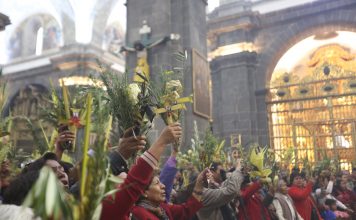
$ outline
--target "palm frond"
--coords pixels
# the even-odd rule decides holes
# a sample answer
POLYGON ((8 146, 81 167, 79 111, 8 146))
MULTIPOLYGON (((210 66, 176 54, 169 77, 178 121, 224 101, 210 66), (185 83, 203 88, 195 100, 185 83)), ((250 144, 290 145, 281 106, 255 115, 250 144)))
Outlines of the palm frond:
POLYGON ((30 207, 34 210, 35 214, 43 219, 52 219, 57 220, 62 219, 66 219, 70 220, 75 219, 74 210, 76 210, 76 206, 73 207, 74 199, 71 195, 67 194, 59 182, 56 175, 51 169, 46 166, 44 166, 41 171, 38 179, 26 197, 23 206, 30 207))
POLYGON ((36 214, 44 219, 78 219, 99 220, 101 211, 101 203, 104 197, 118 191, 114 189, 116 184, 121 183, 121 179, 112 176, 107 155, 108 149, 106 145, 108 137, 107 132, 104 132, 108 123, 109 116, 105 108, 101 108, 101 110, 93 109, 91 103, 101 102, 97 100, 98 96, 94 95, 92 100, 89 94, 87 98, 86 111, 86 119, 85 124, 86 128, 85 135, 85 141, 81 147, 83 149, 83 157, 86 162, 82 162, 82 169, 81 190, 81 196, 79 200, 75 199, 63 191, 56 178, 54 181, 52 171, 47 169, 43 169, 38 180, 25 200, 25 205, 33 208, 36 214), (89 146, 88 135, 93 131, 91 128, 94 123, 96 127, 96 138, 93 144, 89 146), (96 112, 96 117, 92 117, 92 112, 96 112), (92 153, 88 154, 89 148, 92 153))

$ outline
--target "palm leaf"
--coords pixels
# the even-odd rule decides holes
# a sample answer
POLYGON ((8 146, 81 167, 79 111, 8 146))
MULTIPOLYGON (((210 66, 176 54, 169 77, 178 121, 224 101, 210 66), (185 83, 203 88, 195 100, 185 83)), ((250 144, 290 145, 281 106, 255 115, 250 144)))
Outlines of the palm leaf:
POLYGON ((63 219, 67 219, 69 220, 74 219, 71 211, 68 211, 74 208, 69 201, 73 201, 73 198, 65 192, 58 180, 56 176, 51 169, 45 166, 41 171, 38 179, 26 197, 23 206, 30 207, 34 210, 35 214, 43 219, 52 219, 56 220, 63 219), (66 194, 66 197, 62 196, 66 194))

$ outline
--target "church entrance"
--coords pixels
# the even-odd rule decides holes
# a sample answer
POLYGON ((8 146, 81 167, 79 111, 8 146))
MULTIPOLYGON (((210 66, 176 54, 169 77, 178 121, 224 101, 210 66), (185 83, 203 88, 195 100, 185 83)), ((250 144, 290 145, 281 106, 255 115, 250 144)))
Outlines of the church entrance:
POLYGON ((306 161, 314 163, 325 160, 337 160, 341 169, 350 170, 355 159, 356 135, 356 65, 355 54, 351 49, 336 43, 320 46, 307 56, 289 72, 275 71, 269 85, 269 96, 267 100, 270 142, 276 152, 277 158, 288 164, 301 164, 306 161), (283 161, 286 157, 292 161, 283 161))

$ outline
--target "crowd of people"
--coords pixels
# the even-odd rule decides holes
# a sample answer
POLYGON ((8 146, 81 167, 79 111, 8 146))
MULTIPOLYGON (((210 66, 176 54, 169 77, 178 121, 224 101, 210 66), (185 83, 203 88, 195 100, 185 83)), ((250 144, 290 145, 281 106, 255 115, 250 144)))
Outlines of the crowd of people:
MULTIPOLYGON (((356 219, 356 170, 333 172, 327 169, 308 175, 298 169, 293 169, 289 175, 283 174, 289 172, 280 172, 278 177, 274 182, 267 178, 251 178, 249 174, 251 170, 237 153, 233 155, 233 163, 228 166, 218 161, 212 162, 210 166, 200 172, 193 166, 177 167, 177 149, 172 147, 170 156, 159 170, 160 159, 169 145, 176 143, 181 138, 182 129, 179 123, 175 123, 166 127, 155 142, 141 156, 137 157, 134 164, 130 167, 128 161, 132 157, 146 145, 146 136, 132 136, 129 129, 118 142, 118 147, 111 150, 108 156, 113 174, 126 180, 117 186, 119 190, 114 195, 108 196, 102 201, 101 219, 106 220, 130 219, 161 220, 176 219, 187 220, 191 219, 208 220, 228 220, 232 219, 247 220, 313 220, 356 219), (183 176, 188 179, 183 181, 183 176)), ((78 197, 80 184, 75 172, 77 166, 62 161, 63 144, 74 140, 75 136, 69 131, 64 131, 59 133, 55 146, 55 152, 47 152, 40 158, 26 165, 16 177, 11 178, 10 165, 11 161, 2 161, 1 168, 1 194, 0 219, 39 219, 31 209, 21 207, 27 194, 39 177, 40 170, 45 166, 50 167, 54 172, 60 182, 67 191, 78 197)))

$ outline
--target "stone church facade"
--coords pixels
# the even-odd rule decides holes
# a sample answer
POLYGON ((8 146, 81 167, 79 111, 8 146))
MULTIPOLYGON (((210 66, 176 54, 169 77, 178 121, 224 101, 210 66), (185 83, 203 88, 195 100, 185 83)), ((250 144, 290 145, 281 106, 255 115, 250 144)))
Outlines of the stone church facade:
MULTIPOLYGON (((356 2, 352 0, 335 1, 331 0, 309 2, 305 4, 265 13, 260 13, 253 8, 258 8, 258 1, 230 1, 216 9, 209 15, 208 28, 208 37, 211 59, 210 65, 212 78, 213 92, 213 127, 216 134, 229 140, 236 135, 242 135, 241 141, 243 145, 253 142, 259 142, 262 146, 271 145, 268 108, 267 103, 271 94, 268 87, 275 67, 278 61, 289 48, 306 38, 320 33, 338 31, 346 31, 355 32, 356 28, 356 2), (235 45, 238 49, 225 55, 216 55, 220 47, 235 45)), ((273 4, 273 1, 265 1, 265 4, 273 4)))
MULTIPOLYGON (((89 42, 79 42, 76 38, 80 27, 76 26, 76 19, 74 15, 73 6, 67 1, 56 2, 52 1, 43 2, 48 7, 38 7, 40 11, 26 16, 27 11, 18 12, 21 16, 26 15, 20 22, 16 22, 4 30, 9 36, 6 42, 7 62, 1 66, 3 76, 6 81, 9 100, 5 114, 12 114, 13 116, 24 115, 36 123, 40 113, 40 106, 45 106, 51 89, 51 82, 59 91, 60 80, 64 79, 67 85, 87 85, 88 77, 99 72, 98 63, 110 68, 114 72, 121 73, 125 72, 125 57, 119 51, 125 40, 125 33, 118 19, 108 19, 117 11, 112 11, 118 3, 125 8, 122 2, 111 0, 107 0, 94 3, 95 14, 91 18, 93 25, 88 34, 92 36, 89 42), (38 37, 42 45, 38 54, 38 37), (56 12, 49 10, 52 6, 56 12)), ((29 152, 33 150, 34 142, 26 121, 22 120, 15 120, 13 126, 17 128, 12 134, 15 146, 29 152)), ((43 126, 49 137, 52 133, 52 127, 44 122, 43 126)), ((15 14, 17 9, 13 9, 10 4, 7 13, 15 14)), ((16 19, 10 17, 11 21, 16 19)))
MULTIPOLYGON (((185 53, 187 57, 184 80, 186 96, 195 93, 197 88, 204 82, 205 89, 210 87, 208 78, 204 78, 208 75, 206 60, 209 60, 212 89, 212 117, 196 110, 196 106, 189 105, 184 117, 185 138, 184 143, 189 143, 193 128, 193 120, 197 122, 202 131, 209 127, 210 121, 214 133, 223 138, 232 145, 239 142, 244 146, 257 141, 260 145, 303 147, 308 148, 308 143, 314 146, 314 154, 319 143, 329 146, 350 146, 353 151, 356 141, 355 120, 340 123, 341 119, 333 119, 317 122, 326 124, 319 127, 320 131, 325 128, 329 133, 323 138, 311 134, 306 125, 288 121, 283 131, 287 137, 276 137, 275 120, 282 116, 278 113, 275 118, 272 109, 273 105, 291 106, 290 116, 297 108, 290 89, 294 86, 287 79, 285 86, 272 88, 275 68, 281 59, 290 49, 310 36, 322 36, 342 32, 356 33, 356 2, 352 0, 335 1, 331 0, 308 1, 302 0, 303 4, 296 1, 222 0, 220 6, 207 15, 206 6, 209 2, 205 0, 158 1, 154 0, 130 0, 126 2, 127 12, 127 27, 126 38, 115 25, 107 24, 111 8, 118 2, 114 0, 99 1, 95 7, 96 12, 93 21, 92 37, 89 43, 85 44, 78 43, 75 38, 75 22, 71 16, 72 12, 66 7, 67 1, 63 1, 60 5, 54 5, 60 14, 59 20, 48 14, 39 14, 28 18, 13 32, 21 37, 14 36, 12 60, 3 67, 3 73, 9 81, 10 101, 9 109, 16 103, 22 105, 18 108, 30 116, 37 103, 42 101, 36 97, 48 91, 50 83, 49 78, 56 82, 59 78, 74 76, 81 77, 97 70, 96 64, 97 60, 108 65, 118 72, 123 72, 126 65, 130 71, 136 66, 137 53, 127 53, 125 64, 123 55, 116 52, 121 45, 132 45, 141 38, 140 30, 146 23, 151 30, 150 38, 154 40, 176 33, 180 38, 155 47, 148 51, 148 60, 153 79, 154 73, 176 65, 173 53, 179 51, 185 53), (28 47, 29 42, 36 40, 33 33, 28 32, 33 26, 42 27, 51 37, 43 39, 46 51, 39 55, 35 55, 35 48, 28 47), (310 133, 303 136, 297 133, 308 129, 310 133), (27 96, 31 96, 32 103, 26 105, 27 96), (275 102, 273 97, 282 94, 281 91, 288 95, 277 97, 275 102), (196 79, 196 74, 201 74, 201 78, 196 79), (23 51, 15 50, 23 47, 23 51)), ((341 56, 342 60, 333 66, 320 66, 323 79, 329 82, 335 68, 341 63, 342 67, 353 66, 355 52, 348 49, 332 47, 332 50, 341 56)), ((346 84, 351 91, 339 99, 347 100, 352 93, 354 79, 345 82, 339 79, 341 84, 346 84)), ((297 97, 304 106, 305 100, 318 100, 318 97, 297 97)), ((333 103, 334 94, 327 94, 324 102, 333 103)), ((302 81, 297 86, 308 86, 318 82, 302 81)), ((309 55, 308 63, 317 58, 309 55)), ((327 105, 323 107, 333 112, 327 105)))

